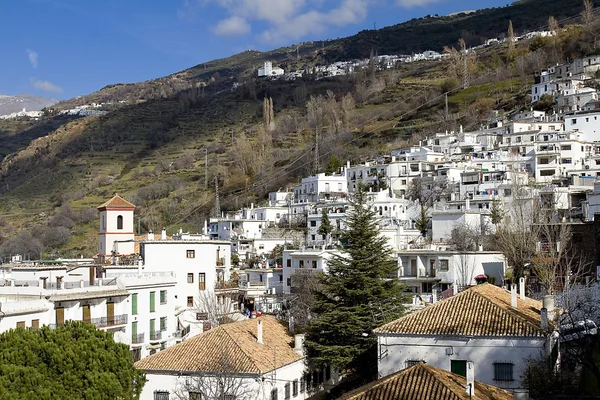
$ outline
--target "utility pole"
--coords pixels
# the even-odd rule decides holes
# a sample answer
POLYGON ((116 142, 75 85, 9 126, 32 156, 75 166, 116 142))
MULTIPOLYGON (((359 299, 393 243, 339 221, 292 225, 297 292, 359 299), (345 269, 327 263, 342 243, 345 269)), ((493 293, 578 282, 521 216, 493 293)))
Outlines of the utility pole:
POLYGON ((320 169, 319 160, 319 127, 315 127, 315 141, 314 162, 314 167, 313 165, 314 170, 314 174, 317 175, 318 174, 320 169))
POLYGON ((208 150, 209 149, 205 148, 205 188, 208 188, 208 150))
POLYGON ((448 92, 446 92, 445 95, 445 119, 447 123, 449 117, 448 114, 448 92))
POLYGON ((219 218, 221 214, 220 202, 219 195, 219 190, 218 177, 216 174, 214 179, 215 185, 215 213, 217 218, 219 218))

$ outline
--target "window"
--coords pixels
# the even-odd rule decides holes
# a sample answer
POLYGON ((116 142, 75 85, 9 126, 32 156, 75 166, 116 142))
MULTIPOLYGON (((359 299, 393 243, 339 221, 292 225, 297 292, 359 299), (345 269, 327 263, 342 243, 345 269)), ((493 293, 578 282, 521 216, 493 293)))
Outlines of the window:
POLYGON ((34 329, 39 329, 39 319, 33 319, 32 322, 31 328, 34 329))
POLYGON ((166 304, 167 302, 167 291, 165 290, 161 290, 160 293, 160 304, 166 304))
POLYGON ((195 250, 186 250, 186 258, 195 258, 195 250))
POLYGON ((123 216, 119 215, 118 217, 117 215, 117 228, 118 230, 122 230, 123 228, 123 216))
POLYGON ((25 322, 26 321, 19 321, 16 323, 16 327, 19 328, 24 328, 26 327, 25 322))
POLYGON ((306 389, 306 379, 304 375, 300 380, 300 393, 304 393, 306 389))
POLYGON ((286 286, 289 287, 291 287, 291 278, 287 278, 286 282, 286 286))
POLYGON ((571 122, 574 126, 577 122, 577 119, 573 118, 571 121, 571 122))
POLYGON ((189 394, 189 400, 202 400, 202 394, 199 392, 188 392, 189 394))
POLYGON ((299 268, 304 268, 304 260, 299 260, 299 268))
POLYGON ((137 315, 138 313, 138 295, 137 293, 133 293, 131 298, 132 306, 132 315, 137 315))
POLYGON ((507 362, 494 362, 494 381, 513 381, 513 368, 514 364, 507 362))
POLYGON ((440 260, 440 271, 448 271, 449 265, 449 261, 447 260, 440 260))
POLYGON ((510 197, 512 194, 512 190, 509 188, 505 188, 504 191, 504 196, 506 197, 510 197))
POLYGON ((553 169, 549 170, 541 170, 540 172, 540 176, 553 176, 555 174, 555 170, 553 169))
POLYGON ((540 158, 539 161, 540 166, 542 164, 549 164, 549 159, 547 158, 540 158))
POLYGON ((298 394, 298 379, 295 379, 292 383, 292 393, 295 398, 298 394))
POLYGON ((317 262, 318 261, 314 260, 312 262, 312 267, 313 269, 317 268, 317 262))
POLYGON ((150 293, 150 312, 155 312, 155 293, 156 292, 152 291, 150 293))
POLYGON ((560 148, 562 150, 571 150, 571 145, 561 145, 560 148))
POLYGON ((154 394, 154 400, 169 400, 170 393, 167 391, 155 391, 154 394))
POLYGON ((313 220, 311 221, 310 222, 310 226, 312 227, 316 227, 316 222, 317 221, 313 220))
POLYGON ((561 159, 561 164, 572 164, 572 159, 570 158, 565 158, 561 159))
POLYGON ((194 281, 193 277, 193 273, 188 273, 187 276, 187 283, 193 283, 194 281))
POLYGON ((467 361, 465 360, 451 360, 451 372, 460 375, 464 377, 466 377, 466 365, 467 361))
POLYGON ((286 265, 289 269, 292 265, 292 261, 291 263, 292 260, 291 259, 287 259, 286 261, 286 265))
POLYGON ((206 274, 204 273, 199 273, 198 276, 198 286, 199 290, 205 290, 206 288, 206 274))
POLYGON ((160 320, 160 331, 166 331, 167 329, 167 317, 161 317, 160 320))
POLYGON ((193 296, 188 296, 187 299, 187 306, 189 307, 193 307, 193 296))
POLYGON ((275 387, 275 389, 272 389, 271 392, 270 399, 273 400, 277 400, 278 398, 278 391, 275 387))
POLYGON ((424 362, 424 360, 414 359, 409 359, 405 361, 405 368, 407 368, 415 365, 419 363, 424 362))
POLYGON ((291 386, 289 382, 285 384, 284 389, 285 395, 285 399, 288 400, 291 398, 291 386))

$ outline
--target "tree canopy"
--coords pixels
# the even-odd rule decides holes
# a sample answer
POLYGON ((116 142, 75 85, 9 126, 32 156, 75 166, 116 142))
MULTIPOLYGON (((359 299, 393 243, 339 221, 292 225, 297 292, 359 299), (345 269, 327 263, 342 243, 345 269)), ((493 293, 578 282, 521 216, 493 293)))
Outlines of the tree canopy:
POLYGON ((355 372, 366 380, 372 379, 377 371, 377 342, 372 333, 373 329, 402 315, 404 311, 402 304, 402 288, 399 284, 396 276, 397 262, 392 256, 392 251, 387 245, 387 239, 380 236, 375 212, 369 209, 364 188, 360 188, 353 202, 353 210, 349 213, 347 229, 343 234, 345 246, 340 255, 333 255, 328 261, 328 273, 319 275, 320 284, 315 292, 315 299, 313 311, 318 316, 312 319, 307 330, 305 343, 310 367, 318 368, 328 365, 344 371, 355 372))
POLYGON ((131 400, 138 399, 145 381, 144 373, 135 368, 127 345, 114 342, 112 335, 82 322, 67 321, 65 325, 54 330, 46 326, 38 330, 18 328, 0 334, 0 398, 9 400, 16 399, 61 399, 66 400, 85 399, 90 400, 113 399, 131 400))

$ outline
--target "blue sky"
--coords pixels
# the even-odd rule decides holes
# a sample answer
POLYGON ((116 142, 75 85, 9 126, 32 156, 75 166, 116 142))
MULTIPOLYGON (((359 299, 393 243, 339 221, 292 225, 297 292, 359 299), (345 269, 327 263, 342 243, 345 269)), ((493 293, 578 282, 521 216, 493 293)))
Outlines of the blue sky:
POLYGON ((108 84, 142 81, 167 75, 213 59, 225 57, 248 49, 267 50, 303 41, 349 36, 363 29, 372 29, 374 22, 378 28, 429 14, 445 15, 452 12, 506 5, 508 0, 100 0, 0 0, 0 36, 4 39, 0 61, 0 94, 14 95, 28 93, 59 99, 65 99, 90 93, 108 84))

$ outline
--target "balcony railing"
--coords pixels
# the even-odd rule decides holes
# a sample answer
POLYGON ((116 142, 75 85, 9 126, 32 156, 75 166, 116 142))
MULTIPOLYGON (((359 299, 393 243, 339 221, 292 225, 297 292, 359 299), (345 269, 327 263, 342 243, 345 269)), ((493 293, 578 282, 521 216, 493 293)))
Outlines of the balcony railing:
POLYGON ((144 342, 145 334, 143 333, 139 333, 141 334, 132 335, 132 344, 139 344, 144 342))
POLYGON ((154 332, 150 332, 150 341, 160 341, 162 338, 162 332, 160 331, 152 331, 154 332))
POLYGON ((91 323, 97 327, 106 327, 124 324, 127 324, 128 320, 128 314, 124 314, 120 315, 116 315, 112 317, 108 317, 92 318, 91 323))
POLYGON ((191 325, 184 328, 180 329, 175 332, 175 337, 180 339, 180 338, 184 337, 189 333, 191 329, 191 325))

